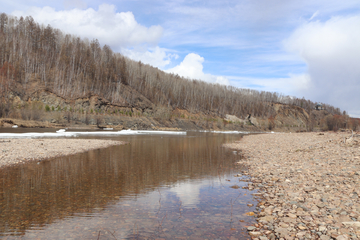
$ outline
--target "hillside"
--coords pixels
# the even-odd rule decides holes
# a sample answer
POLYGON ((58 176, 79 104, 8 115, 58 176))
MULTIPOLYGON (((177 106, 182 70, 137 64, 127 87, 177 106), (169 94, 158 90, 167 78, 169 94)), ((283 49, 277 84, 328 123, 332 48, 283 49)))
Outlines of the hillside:
MULTIPOLYGON (((198 80, 186 79, 174 74, 169 74, 151 66, 131 60, 113 51, 106 45, 102 47, 96 39, 91 41, 72 36, 50 26, 41 26, 30 17, 19 18, 0 14, 0 117, 15 119, 46 121, 59 126, 74 124, 90 124, 100 126, 114 126, 118 128, 137 128, 154 129, 165 128, 192 129, 247 129, 252 130, 280 128, 293 128, 304 131, 311 122, 311 113, 315 106, 315 102, 274 93, 206 83, 198 80), (233 121, 225 120, 227 115, 236 116, 239 120, 233 121)), ((327 113, 341 115, 340 109, 324 104, 327 113)), ((6 120, 10 124, 15 120, 6 120)))

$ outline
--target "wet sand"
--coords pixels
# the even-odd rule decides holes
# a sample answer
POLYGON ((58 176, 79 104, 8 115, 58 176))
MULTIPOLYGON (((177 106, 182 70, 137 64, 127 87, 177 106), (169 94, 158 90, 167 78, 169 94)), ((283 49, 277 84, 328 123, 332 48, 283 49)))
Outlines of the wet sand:
POLYGON ((121 145, 126 143, 119 141, 108 140, 86 139, 0 139, 0 167, 8 166, 16 164, 24 163, 28 161, 36 160, 40 161, 42 160, 59 156, 63 156, 70 155, 95 149, 104 148, 109 147, 115 145, 121 145))
POLYGON ((258 205, 256 215, 258 223, 254 226, 250 226, 248 230, 253 239, 267 240, 265 239, 360 239, 360 138, 355 135, 351 138, 352 132, 340 133, 327 132, 323 133, 287 133, 252 135, 246 136, 240 141, 225 146, 234 149, 241 150, 244 157, 238 164, 244 164, 248 166, 248 170, 242 173, 253 177, 247 188, 251 190, 257 190, 262 199, 258 205))

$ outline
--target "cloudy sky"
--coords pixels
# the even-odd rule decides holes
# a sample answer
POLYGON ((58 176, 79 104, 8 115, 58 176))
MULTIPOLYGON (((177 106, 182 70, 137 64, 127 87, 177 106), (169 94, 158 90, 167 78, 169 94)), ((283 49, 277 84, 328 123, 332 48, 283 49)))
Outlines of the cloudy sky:
POLYGON ((347 111, 353 116, 360 117, 360 0, 354 0, 216 0, 117 0, 56 0, 0 0, 0 12, 18 16, 30 15, 38 22, 61 29, 65 32, 92 39, 97 38, 101 43, 110 45, 115 50, 133 59, 148 63, 163 70, 184 76, 209 82, 268 91, 272 91, 320 102, 328 103, 347 111))

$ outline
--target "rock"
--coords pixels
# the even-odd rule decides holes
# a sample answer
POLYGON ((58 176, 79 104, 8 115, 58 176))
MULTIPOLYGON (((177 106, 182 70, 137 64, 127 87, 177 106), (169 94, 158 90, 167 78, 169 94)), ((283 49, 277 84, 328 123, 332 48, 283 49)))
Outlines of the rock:
POLYGON ((314 219, 313 218, 309 216, 305 216, 304 218, 303 216, 304 221, 310 222, 314 219))
POLYGON ((302 225, 298 225, 298 227, 300 230, 304 230, 308 228, 302 225))
POLYGON ((330 240, 331 239, 330 236, 325 235, 321 235, 320 238, 322 240, 330 240))
POLYGON ((254 226, 251 226, 247 227, 247 229, 248 231, 252 231, 256 229, 256 227, 254 226))
POLYGON ((321 232, 325 231, 326 229, 326 227, 324 226, 319 226, 318 230, 321 232))
POLYGON ((287 228, 290 226, 288 224, 281 222, 280 221, 279 226, 283 228, 287 228))
POLYGON ((253 212, 249 212, 245 214, 249 216, 254 216, 256 214, 253 212))
POLYGON ((275 240, 276 238, 275 234, 273 233, 272 233, 267 237, 271 240, 275 240))
POLYGON ((246 121, 240 119, 237 117, 233 115, 226 114, 226 116, 224 120, 229 121, 227 122, 232 122, 236 123, 234 122, 238 122, 242 123, 246 121))
POLYGON ((298 232, 296 235, 297 238, 303 238, 306 234, 308 232, 304 231, 302 232, 298 232))
POLYGON ((274 216, 269 215, 267 216, 261 217, 260 216, 259 221, 272 222, 274 218, 274 216))
POLYGON ((295 219, 298 217, 294 214, 291 213, 287 214, 289 218, 295 219))
POLYGON ((340 235, 336 237, 336 240, 348 240, 349 238, 345 235, 340 235))
POLYGON ((258 237, 262 235, 262 233, 260 232, 249 232, 249 235, 253 237, 258 237))
POLYGON ((275 231, 277 233, 281 236, 279 237, 284 237, 288 235, 289 234, 289 230, 288 232, 287 228, 278 227, 280 228, 276 228, 275 231))
POLYGON ((325 206, 325 204, 323 203, 318 203, 316 206, 320 208, 324 208, 325 206))
POLYGON ((311 192, 315 191, 317 189, 314 187, 306 187, 305 186, 304 191, 308 193, 311 192))
POLYGON ((360 222, 342 222, 343 225, 348 226, 356 227, 360 227, 360 222))

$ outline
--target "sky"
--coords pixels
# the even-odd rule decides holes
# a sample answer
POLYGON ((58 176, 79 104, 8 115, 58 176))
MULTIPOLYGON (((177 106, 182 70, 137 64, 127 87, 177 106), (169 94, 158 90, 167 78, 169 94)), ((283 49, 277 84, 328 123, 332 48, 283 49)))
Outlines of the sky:
POLYGON ((329 104, 347 111, 352 117, 360 117, 360 0, 354 0, 217 0, 151 0, 56 0, 0 0, 0 11, 15 16, 31 16, 39 23, 61 29, 63 32, 90 39, 98 39, 101 45, 107 44, 115 51, 123 54, 134 60, 149 64, 167 72, 175 73, 185 77, 242 88, 249 88, 261 91, 270 91, 329 104))

